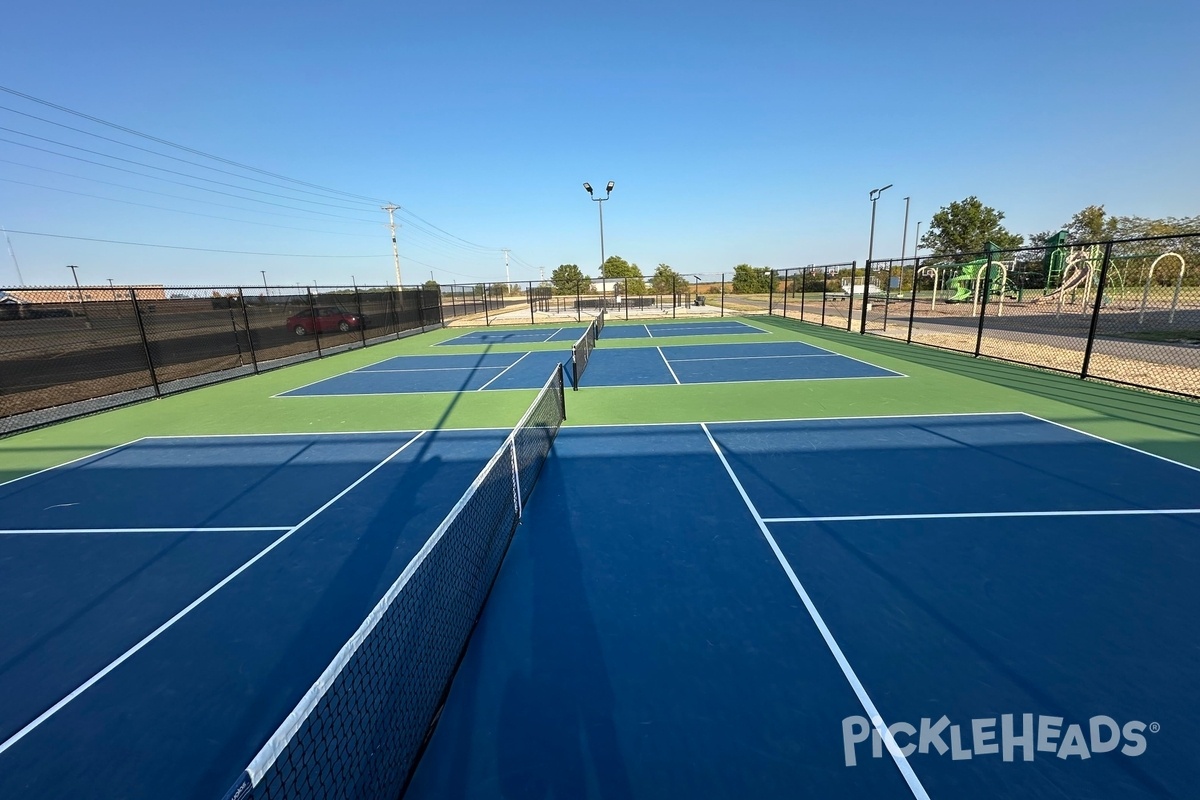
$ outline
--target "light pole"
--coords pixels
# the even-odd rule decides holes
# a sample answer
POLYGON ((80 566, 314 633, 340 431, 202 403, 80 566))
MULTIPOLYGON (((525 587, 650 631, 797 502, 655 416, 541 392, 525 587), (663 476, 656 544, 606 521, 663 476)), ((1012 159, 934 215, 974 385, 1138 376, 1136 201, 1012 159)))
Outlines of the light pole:
POLYGON ((264 296, 267 297, 269 296, 269 290, 265 273, 265 270, 259 270, 262 277, 264 288, 264 296))
POLYGON ((902 237, 902 242, 901 261, 903 262, 906 256, 906 248, 907 228, 909 217, 909 213, 910 197, 905 197, 905 210, 904 225, 902 237))
POLYGON ((86 328, 91 328, 91 324, 87 314, 86 306, 84 305, 82 292, 77 274, 77 265, 69 265, 66 267, 72 271, 75 285, 77 290, 77 296, 85 322, 86 328))
POLYGON ((870 190, 870 201, 872 206, 869 244, 868 263, 873 259, 873 241, 875 225, 876 209, 876 203, 879 197, 883 192, 892 187, 892 183, 880 188, 870 190))
POLYGON ((602 198, 593 196, 593 189, 588 181, 583 183, 585 189, 593 201, 598 203, 600 227, 601 263, 601 271, 605 262, 604 247, 604 240, 602 202, 608 199, 615 185, 614 181, 609 181, 606 188, 606 196, 602 198))

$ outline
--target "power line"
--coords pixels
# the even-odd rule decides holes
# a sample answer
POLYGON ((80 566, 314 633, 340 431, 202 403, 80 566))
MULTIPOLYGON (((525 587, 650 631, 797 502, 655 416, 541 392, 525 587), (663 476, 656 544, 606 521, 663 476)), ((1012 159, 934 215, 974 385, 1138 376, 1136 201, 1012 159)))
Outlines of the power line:
POLYGON ((368 255, 330 255, 283 253, 270 253, 221 249, 192 247, 138 242, 121 241, 38 232, 13 230, 8 233, 23 235, 130 246, 146 247, 176 250, 271 257, 348 259, 353 258, 383 258, 387 255, 372 254, 368 255))
POLYGON ((377 198, 372 198, 322 186, 264 170, 237 162, 196 149, 182 145, 95 117, 1 85, 0 90, 33 102, 133 135, 223 163, 260 174, 316 189, 361 200, 375 204, 385 202, 377 198))
POLYGON ((295 207, 256 198, 247 197, 206 187, 195 186, 191 184, 95 161, 77 156, 62 153, 0 137, 0 141, 70 159, 114 170, 190 188, 253 202, 299 211, 306 213, 365 222, 368 220, 320 211, 295 207))
POLYGON ((333 196, 326 192, 319 193, 296 188, 250 176, 246 176, 230 171, 142 147, 59 122, 34 115, 4 106, 0 106, 0 110, 6 111, 49 124, 153 155, 231 176, 301 193, 330 198, 333 196))
MULTIPOLYGON (((138 166, 160 171, 169 174, 210 183, 221 186, 299 202, 345 210, 357 211, 363 210, 350 206, 304 199, 225 182, 163 167, 94 150, 9 128, 0 126, 0 130, 48 143, 138 166)), ((207 187, 192 187, 207 191, 207 187)), ((3 140, 15 144, 22 143, 3 140)))
MULTIPOLYGON (((175 199, 258 214, 262 214, 293 219, 309 220, 312 218, 262 209, 250 209, 209 200, 188 197, 100 179, 76 174, 6 159, 0 159, 0 163, 5 163, 25 168, 114 187, 175 199)), ((357 223, 375 225, 374 221, 344 218, 357 223)), ((296 209, 308 213, 314 213, 304 209, 296 209)))
POLYGON ((157 210, 237 223, 313 233, 364 238, 377 238, 369 234, 364 234, 330 231, 324 231, 292 226, 288 226, 250 220, 243 220, 162 206, 102 196, 54 187, 30 183, 6 178, 0 178, 4 182, 84 197, 157 210))

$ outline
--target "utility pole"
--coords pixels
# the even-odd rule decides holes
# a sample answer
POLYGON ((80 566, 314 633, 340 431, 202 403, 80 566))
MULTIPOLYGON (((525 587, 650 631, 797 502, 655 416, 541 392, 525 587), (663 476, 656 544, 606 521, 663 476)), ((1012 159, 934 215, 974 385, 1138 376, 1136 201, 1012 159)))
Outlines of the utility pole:
POLYGON ((78 267, 74 265, 68 265, 68 269, 72 271, 77 291, 77 295, 82 313, 85 321, 85 327, 90 329, 92 326, 88 316, 86 307, 84 304, 82 291, 78 280, 77 271, 78 267))
POLYGON ((264 297, 269 297, 269 290, 265 273, 265 270, 260 270, 260 273, 262 276, 264 288, 264 297))
POLYGON ((510 250, 508 248, 504 248, 503 251, 505 258, 506 284, 511 283, 509 268, 509 254, 510 250))
POLYGON ((23 277, 20 270, 18 261, 12 246, 7 230, 0 226, 0 231, 4 232, 5 237, 8 249, 16 271, 19 285, 24 286, 23 277))
POLYGON ((396 225, 394 221, 394 212, 401 208, 393 204, 388 205, 381 208, 388 212, 395 267, 395 275, 397 288, 400 288, 402 281, 396 234, 396 225))
POLYGON ((905 208, 904 227, 902 241, 901 261, 903 262, 906 256, 906 249, 907 227, 909 219, 909 211, 910 197, 905 197, 905 208))

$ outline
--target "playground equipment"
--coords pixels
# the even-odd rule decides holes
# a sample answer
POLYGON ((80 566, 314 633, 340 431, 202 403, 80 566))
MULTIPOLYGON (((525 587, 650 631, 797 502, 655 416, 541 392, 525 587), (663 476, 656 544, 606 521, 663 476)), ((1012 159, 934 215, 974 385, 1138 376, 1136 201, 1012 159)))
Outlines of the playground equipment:
POLYGON ((999 247, 989 241, 985 246, 988 256, 960 264, 958 274, 946 281, 946 286, 955 288, 955 293, 947 300, 951 302, 964 302, 971 300, 973 307, 973 313, 977 313, 982 298, 981 291, 984 286, 985 275, 991 274, 986 285, 987 296, 997 296, 1001 299, 998 313, 1002 314, 1005 295, 1017 291, 1008 278, 1011 265, 994 259, 994 254, 999 252, 999 247))
POLYGON ((1174 252, 1168 252, 1159 256, 1154 260, 1149 268, 1143 292, 1138 322, 1143 323, 1150 292, 1154 270, 1159 262, 1166 258, 1172 257, 1178 260, 1180 267, 1173 294, 1168 322, 1174 323, 1176 310, 1186 269, 1186 262, 1182 256, 1174 252))
POLYGON ((918 276, 932 276, 933 280, 933 295, 931 303, 931 311, 936 308, 937 295, 940 276, 940 271, 939 267, 927 266, 921 267, 918 271, 918 276))

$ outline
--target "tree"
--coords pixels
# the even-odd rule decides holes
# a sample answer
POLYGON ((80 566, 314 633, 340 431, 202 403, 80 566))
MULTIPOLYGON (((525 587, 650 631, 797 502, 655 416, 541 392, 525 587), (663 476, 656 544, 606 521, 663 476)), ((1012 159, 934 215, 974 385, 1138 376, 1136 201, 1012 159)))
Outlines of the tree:
POLYGON ((770 269, 766 267, 756 268, 746 264, 740 264, 735 267, 732 282, 732 292, 738 294, 757 294, 769 292, 771 286, 770 269))
POLYGON ((440 285, 436 281, 431 279, 432 280, 425 281, 422 288, 429 291, 440 292, 440 285))
POLYGON ((660 263, 651 279, 651 289, 658 294, 687 292, 689 284, 685 278, 668 265, 664 263, 660 263))
POLYGON ((1114 238, 1118 225, 1118 219, 1106 214, 1103 205, 1098 206, 1092 205, 1076 213, 1069 222, 1062 228, 1068 231, 1071 242, 1098 242, 1114 238))
POLYGON ((971 196, 941 209, 932 217, 929 229, 920 241, 920 247, 933 251, 935 257, 983 253, 986 242, 992 242, 1003 250, 1020 247, 1024 241, 1022 236, 1007 231, 1000 223, 1005 217, 1004 213, 983 205, 977 197, 971 196))
POLYGON ((590 279, 584 275, 578 265, 572 264, 562 264, 552 272, 551 279, 555 293, 562 295, 575 295, 590 291, 590 279))
POLYGON ((645 294, 646 287, 637 264, 631 264, 618 256, 609 256, 601 266, 601 275, 605 278, 627 279, 621 282, 626 286, 626 294, 637 295, 645 294))

